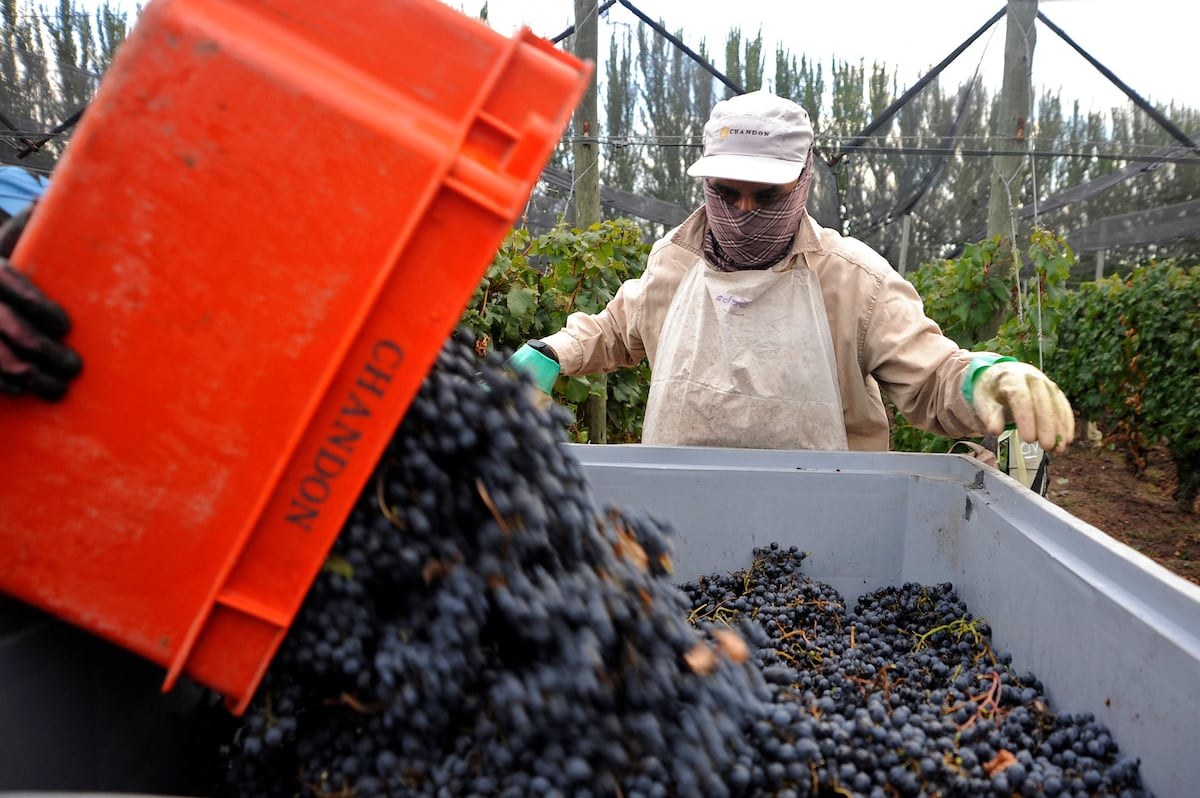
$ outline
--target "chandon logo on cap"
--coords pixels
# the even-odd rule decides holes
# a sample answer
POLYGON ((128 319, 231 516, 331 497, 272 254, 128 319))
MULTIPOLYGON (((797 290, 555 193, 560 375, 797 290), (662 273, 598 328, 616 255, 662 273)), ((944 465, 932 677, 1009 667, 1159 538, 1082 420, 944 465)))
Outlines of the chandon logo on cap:
POLYGON ((731 135, 745 135, 770 136, 770 132, 751 129, 740 129, 736 128, 722 127, 719 133, 719 138, 725 138, 731 135))

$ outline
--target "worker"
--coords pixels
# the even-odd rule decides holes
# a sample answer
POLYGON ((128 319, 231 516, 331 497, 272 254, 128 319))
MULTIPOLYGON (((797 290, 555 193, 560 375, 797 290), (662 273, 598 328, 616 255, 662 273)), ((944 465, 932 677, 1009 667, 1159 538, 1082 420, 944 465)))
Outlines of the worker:
POLYGON ((11 395, 29 394, 48 401, 57 401, 65 395, 70 382, 82 370, 82 361, 78 354, 60 342, 70 328, 69 317, 62 307, 50 299, 26 276, 12 266, 8 260, 48 182, 19 167, 0 165, 0 393, 11 395))
POLYGON ((703 130, 703 153, 687 173, 703 180, 704 204, 652 246, 643 275, 625 282, 602 312, 570 314, 563 330, 520 347, 509 362, 526 372, 552 364, 551 372, 572 375, 604 373, 648 359, 652 375, 643 423, 642 443, 777 449, 888 450, 891 432, 881 390, 910 423, 929 432, 957 438, 999 433, 1014 423, 1021 438, 1051 450, 1064 448, 1074 437, 1074 414, 1063 392, 1037 368, 1008 357, 963 350, 926 316, 918 293, 884 258, 862 242, 818 225, 805 211, 813 170, 814 132, 807 112, 797 104, 762 90, 717 102, 703 130))

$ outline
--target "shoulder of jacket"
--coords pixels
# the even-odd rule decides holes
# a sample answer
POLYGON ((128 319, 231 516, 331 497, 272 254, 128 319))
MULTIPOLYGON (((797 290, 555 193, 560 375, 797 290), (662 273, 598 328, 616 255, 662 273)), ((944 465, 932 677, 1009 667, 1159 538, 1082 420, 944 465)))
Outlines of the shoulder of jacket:
POLYGON ((706 215, 702 205, 679 225, 669 230, 653 244, 648 256, 647 271, 661 263, 669 264, 679 261, 685 261, 689 267, 697 257, 703 257, 703 237, 706 226, 706 215))
POLYGON ((835 280, 841 282, 852 281, 874 288, 899 275, 885 258, 865 243, 855 238, 844 236, 832 229, 819 226, 814 223, 819 244, 818 259, 820 263, 817 269, 819 276, 826 280, 835 280))

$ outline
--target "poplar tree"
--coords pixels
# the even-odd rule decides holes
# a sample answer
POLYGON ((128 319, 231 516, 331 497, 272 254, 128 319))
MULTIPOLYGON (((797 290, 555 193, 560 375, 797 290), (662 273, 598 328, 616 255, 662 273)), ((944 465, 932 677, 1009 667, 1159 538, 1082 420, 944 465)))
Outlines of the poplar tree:
POLYGON ((0 70, 4 74, 0 84, 0 161, 19 164, 42 174, 49 174, 69 139, 70 128, 51 134, 88 105, 131 24, 125 15, 107 2, 90 14, 72 0, 61 0, 50 10, 19 0, 0 0, 0 70))

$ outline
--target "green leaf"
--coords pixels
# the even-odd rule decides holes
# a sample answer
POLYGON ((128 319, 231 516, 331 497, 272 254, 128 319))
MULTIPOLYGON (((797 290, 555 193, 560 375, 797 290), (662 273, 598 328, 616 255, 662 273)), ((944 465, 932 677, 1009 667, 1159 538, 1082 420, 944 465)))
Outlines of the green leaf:
POLYGON ((586 379, 578 377, 572 377, 567 380, 564 390, 565 399, 573 404, 577 404, 585 402, 590 392, 590 384, 586 379))
POLYGON ((537 294, 531 289, 522 287, 512 290, 507 294, 506 305, 511 314, 520 317, 524 317, 533 313, 537 305, 537 294))

